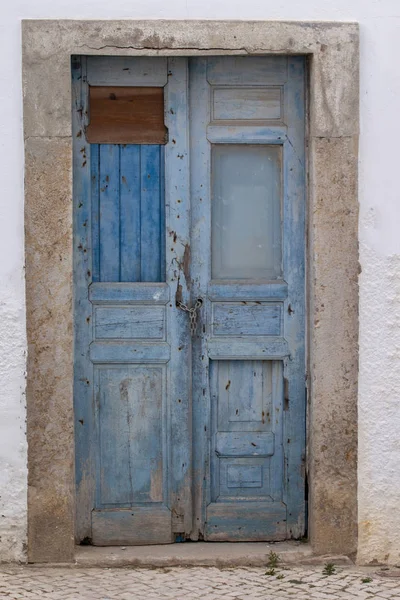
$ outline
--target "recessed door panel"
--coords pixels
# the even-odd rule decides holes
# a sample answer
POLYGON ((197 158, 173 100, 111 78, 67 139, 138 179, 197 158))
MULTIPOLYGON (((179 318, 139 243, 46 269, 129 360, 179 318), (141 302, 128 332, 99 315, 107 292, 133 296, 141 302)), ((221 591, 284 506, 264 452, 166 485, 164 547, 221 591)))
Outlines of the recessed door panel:
POLYGON ((282 112, 282 89, 279 87, 216 87, 213 89, 212 108, 212 117, 213 121, 245 121, 250 120, 255 121, 275 121, 280 119, 282 112))
POLYGON ((116 365, 95 367, 96 394, 98 410, 99 432, 99 447, 98 476, 100 481, 98 507, 130 506, 136 503, 144 504, 161 503, 165 500, 166 466, 165 462, 166 426, 165 374, 162 366, 146 365, 116 365))
MULTIPOLYGON (((210 361, 212 426, 211 435, 211 502, 231 502, 238 498, 243 502, 256 500, 281 502, 283 487, 282 432, 283 387, 281 361, 227 360, 225 361, 210 361)), ((208 530, 208 535, 213 536, 212 530, 208 530)))

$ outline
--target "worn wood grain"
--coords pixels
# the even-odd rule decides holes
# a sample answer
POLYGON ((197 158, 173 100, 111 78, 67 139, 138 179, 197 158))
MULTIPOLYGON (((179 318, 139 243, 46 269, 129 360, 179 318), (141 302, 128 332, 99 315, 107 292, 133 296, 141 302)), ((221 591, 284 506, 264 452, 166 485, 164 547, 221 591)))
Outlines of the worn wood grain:
POLYGON ((302 537, 305 527, 305 501, 304 488, 305 484, 306 408, 305 355, 305 217, 306 211, 305 186, 305 57, 290 57, 288 63, 288 82, 285 88, 285 113, 288 117, 288 136, 284 146, 283 185, 286 191, 283 204, 284 238, 283 267, 288 287, 288 297, 285 304, 284 336, 290 346, 290 359, 284 360, 284 377, 286 385, 284 421, 285 457, 287 472, 287 478, 284 490, 284 499, 288 507, 288 535, 292 537, 302 537))
POLYGON ((217 432, 216 437, 215 452, 220 456, 233 456, 237 457, 241 456, 271 456, 274 452, 274 435, 271 433, 261 433, 257 432, 253 433, 233 432, 217 432))
POLYGON ((185 538, 190 532, 192 527, 192 426, 191 415, 192 393, 191 362, 191 339, 188 315, 177 307, 178 300, 190 305, 190 294, 191 282, 189 270, 190 250, 190 231, 189 144, 188 67, 187 60, 182 57, 168 58, 168 84, 166 88, 166 122, 169 132, 169 141, 165 148, 166 246, 166 279, 170 288, 171 300, 167 309, 167 324, 171 354, 168 375, 170 472, 169 503, 172 513, 172 530, 185 538))
POLYGON ((207 353, 209 357, 214 360, 222 360, 235 359, 239 360, 247 358, 249 360, 264 359, 262 360, 282 359, 288 357, 290 351, 287 341, 283 338, 255 339, 243 339, 243 337, 233 337, 228 339, 218 338, 210 338, 207 347, 207 353))
POLYGON ((106 144, 100 146, 99 203, 100 236, 99 241, 100 273, 100 281, 118 282, 120 278, 120 200, 119 163, 120 149, 117 144, 106 144))
POLYGON ((213 503, 209 508, 207 513, 206 536, 209 541, 230 541, 233 536, 238 541, 247 541, 249 537, 255 541, 281 541, 286 539, 286 507, 283 503, 261 502, 252 502, 250 507, 248 502, 222 503, 213 503))
POLYGON ((92 209, 91 213, 93 226, 92 233, 93 275, 94 281, 127 282, 159 282, 165 280, 165 209, 164 186, 164 154, 163 147, 159 145, 90 144, 94 154, 91 163, 92 191, 92 209))
POLYGON ((208 82, 213 85, 219 84, 230 85, 265 85, 266 83, 277 84, 285 83, 287 79, 287 57, 267 56, 252 57, 246 56, 227 56, 223 58, 216 56, 208 58, 207 63, 207 73, 206 78, 208 82))
POLYGON ((146 364, 159 363, 167 363, 170 359, 170 347, 168 343, 160 342, 130 342, 121 340, 117 342, 111 341, 107 342, 95 341, 90 344, 90 358, 93 363, 113 363, 117 364, 130 363, 142 363, 146 364))
POLYGON ((157 57, 156 61, 153 57, 139 56, 133 58, 128 56, 87 56, 87 71, 85 75, 90 86, 134 86, 159 87, 167 85, 167 57, 157 57))
POLYGON ((246 301, 250 302, 283 299, 287 298, 288 288, 286 282, 277 280, 273 282, 255 281, 248 282, 244 280, 238 280, 222 281, 214 280, 209 282, 208 287, 208 295, 211 301, 246 301))
POLYGON ((209 88, 206 82, 207 58, 190 59, 189 66, 190 107, 191 123, 190 150, 191 162, 190 185, 192 202, 191 229, 191 262, 192 298, 203 298, 203 305, 199 312, 199 321, 197 333, 192 342, 193 414, 193 494, 194 516, 191 540, 203 539, 205 530, 206 509, 210 496, 210 443, 211 439, 210 410, 209 360, 207 350, 209 330, 207 288, 211 278, 211 263, 209 251, 211 237, 210 204, 210 149, 204 133, 211 118, 211 108, 209 98, 209 88))
POLYGON ((165 157, 159 146, 146 145, 141 147, 141 175, 140 230, 141 247, 140 248, 141 264, 140 281, 162 281, 165 277, 165 267, 161 262, 161 246, 165 244, 165 225, 162 215, 161 205, 165 203, 164 197, 160 198, 163 188, 161 181, 161 162, 165 157))
POLYGON ((150 307, 146 306, 128 307, 106 307, 96 307, 94 314, 94 322, 95 320, 94 333, 95 339, 163 339, 165 335, 165 309, 162 307, 150 307))
MULTIPOLYGON (((93 366, 89 354, 89 346, 92 339, 92 306, 88 298, 88 289, 92 280, 93 266, 98 259, 91 251, 92 211, 91 165, 96 163, 97 155, 86 141, 83 133, 86 125, 87 97, 87 87, 84 82, 86 75, 86 59, 74 58, 72 65, 72 118, 73 140, 73 222, 74 234, 73 257, 74 311, 74 421, 75 443, 76 509, 76 521, 75 538, 78 543, 85 538, 91 538, 91 512, 95 503, 95 484, 96 448, 93 442, 95 434, 92 406, 94 389, 93 366)), ((93 231, 97 232, 97 224, 93 222, 93 231)), ((98 179, 93 184, 98 187, 98 179)))
MULTIPOLYGON (((211 382, 212 406, 211 425, 213 434, 211 448, 211 502, 207 510, 216 502, 231 502, 236 497, 252 502, 263 499, 271 503, 281 502, 283 481, 282 404, 283 391, 281 361, 266 361, 235 360, 211 362, 211 382)), ((254 539, 252 531, 248 531, 248 539, 254 539)))
POLYGON ((120 214, 119 218, 120 230, 120 281, 125 282, 141 282, 141 176, 140 161, 142 147, 136 145, 124 145, 120 147, 120 164, 119 168, 120 184, 120 214))
POLYGON ((279 87, 214 87, 212 101, 212 117, 213 121, 229 120, 236 121, 240 120, 249 121, 260 121, 279 120, 282 113, 282 89, 279 87))
POLYGON ((94 533, 93 540, 93 544, 102 546, 125 545, 138 545, 167 544, 172 542, 173 538, 171 532, 171 514, 169 510, 164 507, 136 507, 133 509, 126 509, 93 511, 92 516, 92 521, 94 533))
POLYGON ((96 87, 90 86, 89 98, 90 118, 86 131, 87 140, 91 143, 146 144, 165 144, 167 132, 164 122, 164 88, 122 87, 102 86, 96 87))
POLYGON ((95 378, 100 417, 99 428, 99 440, 100 484, 97 489, 98 495, 97 507, 129 507, 136 503, 150 505, 163 502, 163 461, 162 442, 166 424, 162 417, 162 409, 165 398, 164 371, 162 366, 134 365, 100 366, 96 368, 95 378))
POLYGON ((282 305, 269 303, 257 303, 242 301, 243 303, 227 302, 220 302, 212 303, 212 334, 215 336, 226 336, 230 335, 235 336, 277 336, 281 335, 282 316, 282 305))
POLYGON ((265 125, 254 125, 250 122, 245 125, 236 123, 233 121, 224 125, 211 123, 207 128, 207 138, 210 143, 220 143, 267 144, 276 144, 280 145, 284 141, 287 131, 286 125, 279 126, 277 125, 273 127, 265 125))
POLYGON ((91 284, 89 288, 89 298, 91 302, 98 304, 112 304, 119 302, 126 304, 166 304, 170 297, 170 289, 166 283, 142 282, 135 283, 127 282, 116 283, 98 282, 91 284))

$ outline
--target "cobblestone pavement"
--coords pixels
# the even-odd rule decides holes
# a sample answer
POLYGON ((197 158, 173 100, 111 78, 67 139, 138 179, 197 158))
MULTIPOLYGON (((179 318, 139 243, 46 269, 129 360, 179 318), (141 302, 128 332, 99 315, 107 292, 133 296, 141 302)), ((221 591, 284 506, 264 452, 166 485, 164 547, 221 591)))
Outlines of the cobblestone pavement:
POLYGON ((400 578, 381 577, 376 571, 346 567, 336 568, 336 572, 330 576, 323 575, 323 566, 278 568, 266 575, 266 568, 234 568, 230 569, 204 568, 175 568, 153 569, 104 568, 6 567, 0 569, 0 599, 61 600, 139 600, 162 599, 247 600, 251 599, 276 600, 287 599, 304 600, 358 600, 371 599, 400 600, 400 578))

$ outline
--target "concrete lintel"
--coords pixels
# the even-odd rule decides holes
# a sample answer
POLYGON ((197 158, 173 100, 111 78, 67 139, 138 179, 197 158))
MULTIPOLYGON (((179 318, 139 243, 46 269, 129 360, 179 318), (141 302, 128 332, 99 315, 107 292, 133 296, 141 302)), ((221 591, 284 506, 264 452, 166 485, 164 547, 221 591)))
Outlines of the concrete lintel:
POLYGON ((26 20, 22 22, 23 32, 23 84, 25 92, 25 136, 71 136, 70 97, 70 56, 74 54, 126 55, 145 54, 150 55, 259 54, 303 54, 312 56, 310 89, 311 111, 310 134, 322 137, 337 137, 358 134, 358 70, 359 36, 357 23, 261 21, 171 21, 165 20, 143 21, 124 20, 118 21, 26 20), (37 110, 38 106, 47 110, 37 110))

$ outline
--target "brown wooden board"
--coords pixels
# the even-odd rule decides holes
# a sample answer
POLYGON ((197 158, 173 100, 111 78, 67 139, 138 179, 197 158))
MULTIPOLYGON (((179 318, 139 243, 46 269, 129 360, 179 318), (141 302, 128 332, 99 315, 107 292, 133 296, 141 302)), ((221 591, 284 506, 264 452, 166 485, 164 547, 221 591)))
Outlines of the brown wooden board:
POLYGON ((96 143, 133 144, 165 144, 167 139, 167 129, 164 123, 164 89, 160 87, 133 87, 89 86, 89 124, 86 130, 87 142, 96 143))

